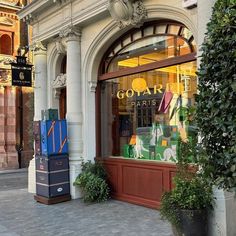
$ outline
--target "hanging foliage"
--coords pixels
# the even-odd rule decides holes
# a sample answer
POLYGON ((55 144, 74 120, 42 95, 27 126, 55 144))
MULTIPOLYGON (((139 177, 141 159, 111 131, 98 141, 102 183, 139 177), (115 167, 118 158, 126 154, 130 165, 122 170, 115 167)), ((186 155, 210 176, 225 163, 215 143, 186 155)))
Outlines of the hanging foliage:
POLYGON ((199 79, 199 94, 197 98, 197 115, 196 119, 202 139, 202 145, 206 152, 206 156, 203 162, 203 166, 206 174, 213 183, 217 184, 220 188, 236 190, 236 0, 218 0, 215 4, 211 19, 207 26, 207 31, 205 41, 202 46, 201 66, 198 73, 199 79))

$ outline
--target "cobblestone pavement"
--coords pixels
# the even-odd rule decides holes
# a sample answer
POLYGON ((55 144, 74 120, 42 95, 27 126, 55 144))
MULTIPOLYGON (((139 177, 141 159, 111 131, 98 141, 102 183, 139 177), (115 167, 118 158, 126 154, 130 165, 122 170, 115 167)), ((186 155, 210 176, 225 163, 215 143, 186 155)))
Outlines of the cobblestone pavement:
POLYGON ((86 204, 79 200, 74 200, 49 206, 34 202, 33 195, 28 193, 26 187, 27 178, 26 173, 13 173, 11 174, 0 174, 0 236, 89 236, 164 236, 172 236, 171 230, 169 224, 161 220, 158 211, 114 200, 110 200, 104 203, 94 204, 86 204))

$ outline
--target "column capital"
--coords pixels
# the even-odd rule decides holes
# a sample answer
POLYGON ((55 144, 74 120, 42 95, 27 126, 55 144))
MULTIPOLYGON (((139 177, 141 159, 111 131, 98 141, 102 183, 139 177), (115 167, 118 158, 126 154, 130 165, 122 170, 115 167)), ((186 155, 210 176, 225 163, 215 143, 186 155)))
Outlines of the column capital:
POLYGON ((66 42, 71 41, 80 41, 81 39, 81 32, 80 28, 78 28, 72 25, 69 26, 61 30, 59 35, 61 38, 65 38, 65 40, 66 42))
POLYGON ((34 50, 34 53, 39 53, 39 54, 43 53, 42 54, 46 53, 47 50, 46 45, 45 47, 41 41, 36 41, 34 42, 33 43, 30 47, 33 52, 34 50))

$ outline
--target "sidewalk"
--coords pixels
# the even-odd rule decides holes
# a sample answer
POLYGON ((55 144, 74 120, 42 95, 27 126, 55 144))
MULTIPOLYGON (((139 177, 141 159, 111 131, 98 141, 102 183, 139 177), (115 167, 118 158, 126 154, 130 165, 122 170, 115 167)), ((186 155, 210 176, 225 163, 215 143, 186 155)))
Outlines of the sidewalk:
POLYGON ((87 236, 172 236, 172 232, 170 226, 167 222, 160 219, 160 213, 156 210, 134 205, 127 203, 114 200, 110 200, 106 202, 97 204, 85 204, 82 200, 78 199, 49 206, 38 203, 34 200, 33 195, 27 192, 26 183, 26 173, 16 173, 18 174, 0 175, 0 185, 8 184, 8 189, 0 188, 0 235, 3 236, 87 236))
POLYGON ((27 173, 28 172, 28 168, 23 168, 19 169, 14 169, 4 170, 0 170, 0 174, 4 174, 19 173, 27 173))

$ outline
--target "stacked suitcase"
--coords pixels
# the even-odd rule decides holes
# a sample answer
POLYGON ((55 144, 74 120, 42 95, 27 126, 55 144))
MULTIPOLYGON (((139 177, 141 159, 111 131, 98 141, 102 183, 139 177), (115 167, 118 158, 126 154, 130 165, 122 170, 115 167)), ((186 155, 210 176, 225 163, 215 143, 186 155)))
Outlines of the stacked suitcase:
POLYGON ((47 204, 51 204, 60 202, 70 200, 69 164, 68 152, 67 135, 67 127, 66 120, 58 120, 58 111, 54 109, 49 109, 42 112, 42 120, 34 122, 35 153, 36 167, 36 193, 35 200, 47 204))

